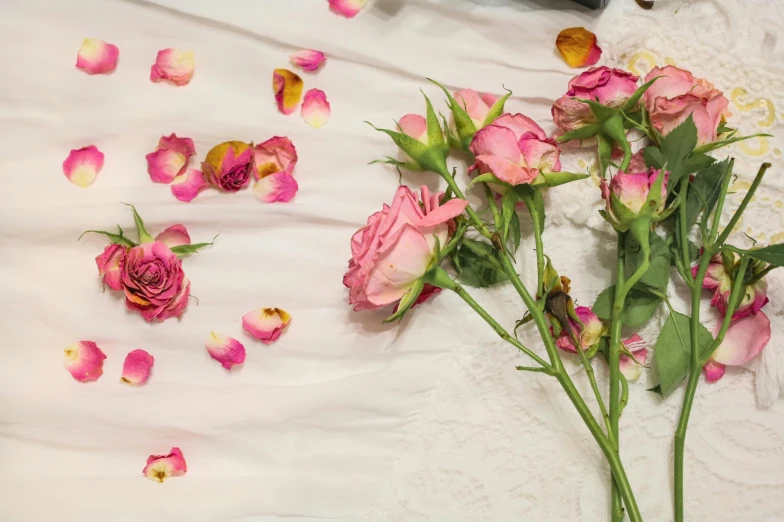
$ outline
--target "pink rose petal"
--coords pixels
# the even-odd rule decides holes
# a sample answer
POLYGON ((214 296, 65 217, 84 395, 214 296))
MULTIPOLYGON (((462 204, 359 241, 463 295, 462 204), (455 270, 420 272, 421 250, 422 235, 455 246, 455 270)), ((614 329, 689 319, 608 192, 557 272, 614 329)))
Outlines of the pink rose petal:
POLYGON ((307 124, 315 128, 319 128, 325 125, 329 120, 331 113, 330 105, 324 92, 318 89, 311 89, 305 94, 301 110, 302 117, 307 124))
POLYGON ((168 455, 150 455, 147 460, 147 463, 143 470, 143 474, 151 480, 155 480, 162 483, 168 478, 174 476, 181 476, 187 472, 187 465, 180 448, 174 447, 168 455))
POLYGON ((106 358, 106 356, 93 341, 80 341, 64 349, 65 357, 65 367, 77 381, 84 382, 98 379, 103 374, 103 362, 106 358))
POLYGON ((329 0, 330 9, 334 12, 348 18, 353 18, 366 4, 368 0, 329 0))
POLYGON ((726 365, 710 360, 703 366, 703 371, 707 382, 712 383, 718 381, 725 374, 726 370, 726 365))
POLYGON ((97 149, 97 147, 92 145, 79 149, 71 150, 67 158, 63 163, 63 173, 69 181, 83 188, 85 188, 93 183, 103 166, 104 160, 104 154, 97 149))
POLYGON ((276 308, 260 308, 247 313, 242 318, 243 328, 255 338, 266 344, 270 344, 278 339, 283 330, 288 326, 291 320, 291 315, 282 309, 276 308))
POLYGON ((314 50, 302 50, 290 55, 291 62, 296 66, 301 68, 305 71, 310 72, 316 71, 325 63, 326 59, 324 53, 314 50))
POLYGON ((292 174, 293 170, 296 165, 298 158, 296 150, 291 140, 287 137, 283 137, 275 136, 254 147, 253 154, 254 167, 253 172, 256 180, 272 174, 280 172, 292 174))
POLYGON ((78 52, 77 57, 76 67, 91 75, 98 74, 107 74, 113 72, 116 67, 119 54, 118 47, 107 43, 99 39, 85 38, 78 52))
POLYGON ((151 66, 150 80, 154 82, 167 81, 178 86, 183 86, 189 83, 194 73, 195 67, 195 63, 194 56, 192 51, 182 51, 175 49, 168 48, 158 52, 155 64, 151 66))
POLYGON ((294 177, 284 172, 274 173, 261 179, 254 185, 253 192, 258 198, 267 203, 280 202, 288 202, 292 200, 298 190, 298 185, 294 177))
POLYGON ((145 383, 148 379, 154 363, 154 358, 147 351, 140 349, 129 352, 125 359, 121 378, 121 382, 137 385, 145 383))
POLYGON ((184 202, 191 202, 202 190, 206 189, 209 185, 205 180, 202 171, 198 169, 190 169, 185 173, 176 177, 172 182, 171 187, 171 191, 175 198, 184 202))
POLYGON ((191 156, 195 155, 195 147, 192 138, 178 138, 175 133, 167 137, 161 137, 155 151, 146 155, 146 159, 148 164, 148 172, 152 181, 160 183, 170 183, 178 176, 184 173, 187 166, 188 161, 191 156))
POLYGON ((180 224, 176 224, 166 229, 155 237, 155 241, 159 241, 165 244, 170 248, 178 246, 187 245, 191 244, 191 239, 184 225, 180 224))
POLYGON ((639 335, 635 334, 623 342, 624 347, 631 352, 632 357, 622 353, 620 357, 620 371, 628 381, 633 381, 638 379, 641 374, 648 357, 648 350, 642 338, 639 335))
POLYGON ((211 331, 206 347, 211 357, 220 363, 226 370, 231 370, 233 366, 244 362, 246 354, 244 346, 238 340, 211 331))
MULTIPOLYGON (((722 343, 711 356, 712 361, 725 365, 738 366, 747 363, 759 354, 769 342, 771 334, 770 319, 761 311, 756 314, 733 320, 722 343)), ((716 331, 721 327, 719 322, 716 331)))
POLYGON ((117 244, 109 244, 100 255, 95 258, 99 273, 102 279, 102 283, 117 291, 122 290, 122 271, 124 256, 127 250, 125 246, 117 244))

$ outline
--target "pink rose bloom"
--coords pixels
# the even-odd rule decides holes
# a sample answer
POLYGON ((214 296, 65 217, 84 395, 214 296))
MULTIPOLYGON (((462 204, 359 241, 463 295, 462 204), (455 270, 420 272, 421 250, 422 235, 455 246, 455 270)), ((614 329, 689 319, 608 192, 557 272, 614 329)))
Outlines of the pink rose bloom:
POLYGON ((667 185, 669 177, 669 172, 665 172, 661 188, 660 200, 655 208, 651 208, 648 203, 651 188, 656 182, 661 171, 650 167, 646 172, 630 173, 619 172, 612 178, 608 187, 606 181, 602 180, 601 190, 607 206, 607 214, 611 223, 616 227, 627 228, 631 221, 642 215, 650 215, 657 217, 665 209, 667 193, 667 185))
POLYGON ((542 128, 531 119, 521 114, 504 114, 495 120, 492 124, 477 131, 469 148, 475 157, 475 164, 470 168, 479 174, 492 173, 500 180, 512 185, 529 184, 535 180, 541 172, 556 172, 560 170, 559 150, 554 140, 547 137, 542 128))
POLYGON ((456 199, 440 204, 442 193, 431 194, 426 186, 421 186, 421 199, 404 185, 397 189, 391 206, 385 205, 383 209, 368 218, 367 225, 354 234, 351 241, 352 258, 343 280, 344 285, 349 288, 349 303, 354 305, 354 311, 378 309, 398 302, 429 269, 436 256, 436 243, 444 247, 448 238, 448 223, 463 212, 467 205, 466 200, 456 199))
POLYGON ((586 104, 571 98, 591 99, 609 107, 617 108, 624 104, 637 88, 638 77, 628 72, 618 69, 613 69, 603 66, 591 68, 570 80, 568 90, 565 95, 558 99, 552 107, 551 111, 554 122, 562 131, 567 132, 575 130, 596 121, 590 107, 586 104))
POLYGON ((717 131, 728 105, 728 101, 723 92, 713 88, 711 84, 701 79, 695 79, 690 72, 669 65, 662 68, 654 67, 645 78, 646 82, 660 76, 642 96, 652 124, 661 135, 665 136, 692 115, 698 133, 698 144, 704 144, 716 141, 717 131))
MULTIPOLYGON (((604 326, 601 320, 592 311, 589 307, 581 306, 575 309, 576 314, 584 326, 570 319, 570 326, 572 330, 579 339, 582 350, 587 350, 599 342, 604 326)), ((577 350, 572 339, 564 328, 556 340, 556 345, 561 349, 576 354, 577 350)))
MULTIPOLYGON (((721 312, 722 316, 726 314, 733 282, 731 274, 724 265, 721 255, 717 254, 711 260, 703 284, 703 289, 714 290, 714 294, 711 300, 711 305, 715 307, 721 312)), ((768 304, 767 285, 763 278, 755 283, 746 287, 744 294, 733 315, 733 321, 758 313, 764 305, 768 304)), ((692 273, 695 277, 699 267, 695 266, 692 269, 692 273)), ((736 265, 738 258, 734 255, 736 265)))
POLYGON ((129 309, 138 311, 148 323, 155 319, 164 320, 171 317, 180 317, 186 308, 189 296, 190 284, 183 272, 181 262, 165 243, 159 241, 153 241, 131 248, 125 253, 122 277, 123 288, 126 296, 126 304, 129 309))
POLYGON ((469 116, 477 129, 481 129, 489 113, 491 108, 499 98, 493 94, 483 93, 479 93, 471 89, 464 89, 454 93, 454 98, 461 108, 463 108, 469 116))
POLYGON ((254 152, 251 144, 237 141, 228 141, 215 146, 208 153, 202 165, 204 180, 217 188, 230 192, 236 192, 245 187, 249 182, 253 165, 254 152))
MULTIPOLYGON (((733 318, 729 328, 722 343, 713 354, 703 369, 707 382, 715 382, 724 375, 726 366, 740 366, 747 363, 760 354, 770 340, 771 334, 771 328, 770 321, 764 312, 760 312, 737 319, 733 318)), ((717 336, 722 322, 718 322, 713 336, 717 336)))

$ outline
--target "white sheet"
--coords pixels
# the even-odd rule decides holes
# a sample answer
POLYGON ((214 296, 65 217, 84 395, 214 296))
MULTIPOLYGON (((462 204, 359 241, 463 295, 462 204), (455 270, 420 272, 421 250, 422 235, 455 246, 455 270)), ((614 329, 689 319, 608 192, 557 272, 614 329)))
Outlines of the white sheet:
MULTIPOLYGON (((440 0, 377 0, 351 21, 328 12, 326 0, 161 0, 157 2, 110 0, 4 0, 0 17, 0 169, 4 182, 0 192, 2 316, 5 339, 0 375, 0 521, 217 521, 414 520, 391 508, 390 478, 410 448, 411 425, 417 420, 459 353, 492 339, 493 334, 451 296, 441 296, 396 326, 381 325, 384 313, 351 313, 341 281, 349 254, 349 236, 391 196, 399 180, 393 170, 367 162, 395 152, 393 145, 362 121, 390 127, 402 114, 423 110, 420 87, 443 109, 440 92, 423 79, 432 76, 447 85, 500 93, 502 83, 515 91, 508 107, 546 123, 552 101, 573 74, 554 54, 554 36, 564 27, 590 25, 596 15, 569 2, 440 0), (274 135, 288 135, 297 146, 299 193, 292 204, 261 204, 248 192, 230 195, 207 191, 189 205, 174 200, 167 187, 150 182, 143 159, 161 135, 173 132, 194 138, 199 159, 217 142, 232 139, 262 141, 274 135), (121 202, 135 203, 152 233, 182 222, 197 242, 220 234, 215 246, 183 262, 195 296, 182 320, 148 325, 110 292, 102 293, 93 259, 106 244, 98 235, 75 240, 86 229, 132 228, 131 214, 121 202), (303 74, 307 87, 324 89, 332 105, 332 121, 320 131, 307 127, 299 116, 278 114, 271 95, 271 69, 288 66, 288 54, 305 47, 325 51, 329 62, 317 75, 303 74), (279 306, 293 313, 293 323, 277 344, 267 347, 253 342, 241 331, 240 316, 257 306, 279 306), (197 64, 193 82, 183 89, 149 82, 149 69, 157 51, 168 46, 194 50, 197 64), (62 367, 62 348, 79 339, 95 340, 108 356, 102 378, 94 384, 77 384, 62 367), (85 190, 67 183, 60 170, 69 149, 95 143, 107 156, 97 183, 85 190), (101 38, 120 47, 120 63, 114 75, 90 77, 74 68, 76 50, 84 36, 101 38), (249 350, 244 367, 229 374, 209 358, 203 346, 210 329, 240 338, 249 350), (148 454, 167 452, 173 445, 184 450, 188 475, 157 485, 140 475, 148 454), (124 354, 137 347, 146 349, 157 359, 151 381, 138 389, 118 382, 124 354)), ((582 431, 578 418, 565 407, 567 433, 582 431)), ((527 512, 516 507, 501 512, 525 521, 527 512)), ((408 184, 433 183, 432 177, 406 176, 408 184)), ((461 520, 460 516, 441 518, 436 508, 426 519, 461 520)), ((589 479, 602 485, 601 464, 589 479)), ((504 300, 488 306, 503 315, 504 300)), ((526 442, 509 439, 507 448, 526 442)))

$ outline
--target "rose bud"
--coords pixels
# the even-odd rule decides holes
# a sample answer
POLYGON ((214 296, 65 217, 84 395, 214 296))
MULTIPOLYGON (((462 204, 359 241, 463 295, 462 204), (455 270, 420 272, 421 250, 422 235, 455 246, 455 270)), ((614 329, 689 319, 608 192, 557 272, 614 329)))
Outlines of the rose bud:
POLYGON ((228 141, 215 146, 210 150, 202 164, 202 171, 207 182, 220 189, 230 192, 237 192, 249 183, 253 164, 253 151, 252 144, 236 141, 228 141))
POLYGON ((613 176, 608 188, 606 181, 602 180, 602 196, 607 205, 606 217, 617 231, 627 231, 633 222, 641 217, 648 217, 655 222, 662 216, 666 203, 669 172, 665 172, 661 177, 661 171, 652 168, 645 172, 631 173, 620 172, 613 176))

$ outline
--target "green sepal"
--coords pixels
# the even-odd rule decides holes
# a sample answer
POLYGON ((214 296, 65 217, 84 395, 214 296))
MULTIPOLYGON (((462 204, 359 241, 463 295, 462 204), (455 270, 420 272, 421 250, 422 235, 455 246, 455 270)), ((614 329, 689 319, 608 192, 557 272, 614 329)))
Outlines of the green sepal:
POLYGON ((542 173, 530 184, 536 187, 541 186, 554 187, 574 181, 576 181, 590 177, 590 174, 582 174, 561 171, 557 172, 550 172, 542 173))
POLYGON ((454 118, 458 136, 462 145, 462 149, 468 151, 473 137, 477 130, 475 125, 468 114, 456 101, 446 88, 439 83, 432 79, 428 78, 430 82, 441 88, 447 97, 448 101, 448 106, 452 113, 454 118))
POLYGON ((384 321, 386 323, 394 321, 402 317, 410 307, 414 304, 424 288, 425 281, 421 278, 416 280, 410 290, 403 296, 399 302, 397 311, 392 315, 386 318, 384 321))
POLYGON ((171 251, 178 256, 187 255, 195 253, 204 248, 213 245, 215 240, 218 236, 217 234, 210 243, 198 243, 171 247, 171 251))
POLYGON ((119 234, 115 234, 110 232, 97 230, 88 230, 84 232, 79 236, 78 240, 80 240, 85 234, 90 233, 95 233, 99 234, 104 235, 110 239, 112 243, 122 245, 130 248, 138 245, 137 244, 125 236, 122 230, 118 224, 119 234))
POLYGON ((571 99, 584 103, 588 105, 591 111, 598 122, 603 122, 617 114, 617 109, 612 108, 590 99, 585 99, 574 97, 571 99))
POLYGON ((442 175, 448 172, 446 165, 445 158, 448 153, 448 149, 443 143, 442 137, 442 144, 434 147, 430 147, 419 141, 403 133, 375 127, 372 123, 366 122, 376 130, 387 134, 400 149, 417 163, 422 169, 432 171, 442 175))
POLYGON ((422 92, 426 102, 426 121, 427 125, 428 147, 443 147, 445 143, 442 129, 439 123, 438 118, 428 97, 422 92))
POLYGON ((146 231, 143 220, 142 219, 133 205, 127 203, 123 203, 132 209, 135 224, 139 238, 139 242, 142 243, 153 242, 154 238, 146 231))
POLYGON ((636 90, 627 100, 621 108, 621 112, 622 111, 626 113, 633 112, 638 102, 643 95, 650 87, 655 81, 663 76, 658 76, 645 83, 636 90))
POLYGON ((773 137, 772 135, 764 133, 760 133, 747 136, 733 137, 709 143, 699 146, 694 149, 694 153, 706 153, 730 144, 742 141, 756 137, 773 137))
POLYGON ((600 130, 600 123, 591 123, 582 127, 565 133, 557 137, 556 140, 559 143, 575 140, 584 140, 596 136, 600 130))
POLYGON ((503 113, 504 109, 505 103, 512 93, 512 90, 504 89, 508 92, 496 101, 490 109, 483 123, 482 122, 482 127, 488 126, 503 113))
POLYGON ((502 197, 502 207, 501 218, 502 228, 501 233, 503 242, 506 243, 508 237, 510 225, 512 218, 512 216, 516 214, 516 205, 519 198, 516 192, 512 190, 507 190, 502 197))
POLYGON ((422 172, 424 169, 417 164, 412 162, 408 162, 402 161, 397 160, 388 156, 385 156, 385 159, 381 160, 381 159, 372 161, 368 164, 390 164, 403 169, 414 172, 422 172))
POLYGON ((475 177, 471 181, 466 187, 466 191, 473 187, 475 185, 479 183, 486 183, 495 184, 504 187, 509 187, 511 186, 507 183, 498 179, 494 174, 490 173, 485 173, 475 177))
POLYGON ((598 134, 598 156, 600 176, 603 180, 606 176, 607 170, 611 161, 612 147, 611 141, 601 134, 598 134))
POLYGON ((601 125, 601 133, 619 145, 622 149, 624 154, 624 158, 621 165, 621 170, 625 171, 628 167, 631 156, 631 148, 627 138, 622 114, 616 111, 612 116, 604 120, 601 125))
POLYGON ((426 273, 422 279, 424 282, 443 289, 453 290, 456 288, 456 284, 449 274, 440 266, 437 266, 426 273))

